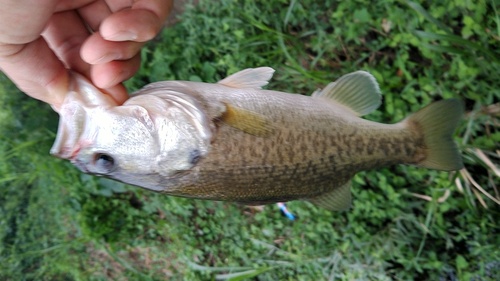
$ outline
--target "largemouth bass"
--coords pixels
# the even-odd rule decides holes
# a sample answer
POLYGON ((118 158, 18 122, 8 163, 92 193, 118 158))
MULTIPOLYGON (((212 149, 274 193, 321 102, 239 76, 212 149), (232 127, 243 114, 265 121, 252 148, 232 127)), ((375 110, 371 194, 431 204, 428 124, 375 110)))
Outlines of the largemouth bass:
POLYGON ((51 151, 53 155, 69 160, 83 172, 113 179, 165 194, 193 198, 240 202, 246 204, 262 204, 295 200, 307 200, 330 210, 344 210, 351 205, 351 180, 357 172, 398 164, 411 164, 427 168, 448 171, 462 169, 463 163, 452 135, 463 114, 463 107, 460 101, 453 99, 435 102, 396 124, 383 124, 359 118, 375 110, 382 103, 378 84, 371 74, 361 71, 345 75, 309 96, 262 89, 275 72, 267 66, 238 72, 214 84, 183 81, 166 81, 149 84, 135 93, 122 105, 118 105, 80 76, 75 76, 72 87, 60 111, 60 121, 57 138, 51 151))

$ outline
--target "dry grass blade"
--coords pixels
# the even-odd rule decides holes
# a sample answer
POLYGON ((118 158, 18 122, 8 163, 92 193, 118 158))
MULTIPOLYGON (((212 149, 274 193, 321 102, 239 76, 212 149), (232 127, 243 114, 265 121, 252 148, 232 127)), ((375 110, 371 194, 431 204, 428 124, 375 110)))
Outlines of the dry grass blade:
POLYGON ((490 184, 493 188, 495 192, 495 196, 496 198, 500 198, 500 194, 498 190, 492 175, 490 175, 492 174, 488 175, 488 180, 490 184))
POLYGON ((455 180, 455 184, 457 188, 460 191, 458 192, 464 193, 464 189, 459 177, 456 177, 455 180))
POLYGON ((484 164, 488 166, 493 173, 498 177, 500 177, 500 169, 488 158, 484 152, 477 148, 474 148, 472 151, 484 164))
MULTIPOLYGON (((462 174, 463 179, 467 181, 478 190, 497 204, 500 205, 500 200, 496 198, 482 188, 472 177, 468 171, 465 168, 460 171, 461 176, 462 174)), ((480 194, 476 192, 473 188, 474 193, 482 205, 484 200, 480 199, 480 194)), ((485 204, 483 206, 486 208, 485 204)))
POLYGON ((489 115, 496 116, 500 116, 500 103, 495 103, 497 104, 494 104, 486 106, 482 109, 484 113, 488 114, 489 115))
POLYGON ((486 203, 479 193, 476 189, 472 189, 473 192, 480 203, 485 209, 488 209, 488 205, 487 207, 486 203))
MULTIPOLYGON (((414 193, 409 193, 413 196, 430 202, 434 200, 432 198, 431 196, 414 193)), ((449 189, 446 189, 444 194, 440 197, 437 200, 438 203, 442 203, 446 201, 446 200, 450 195, 451 194, 449 189)))

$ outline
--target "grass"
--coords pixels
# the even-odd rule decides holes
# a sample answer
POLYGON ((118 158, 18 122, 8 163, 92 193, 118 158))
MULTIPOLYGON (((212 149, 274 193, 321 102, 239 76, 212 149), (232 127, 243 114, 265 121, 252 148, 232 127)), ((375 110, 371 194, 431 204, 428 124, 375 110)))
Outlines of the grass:
POLYGON ((293 202, 287 205, 299 219, 287 221, 272 204, 263 208, 251 208, 235 204, 168 197, 80 173, 69 164, 48 155, 57 127, 57 116, 48 106, 23 96, 4 76, 0 77, 0 237, 0 280, 262 280, 500 280, 499 168, 500 54, 497 47, 500 41, 499 7, 492 1, 466 1, 452 0, 417 3, 412 1, 240 1, 222 0, 215 4, 208 0, 188 9, 176 26, 164 30, 160 37, 143 50, 142 70, 126 84, 131 91, 153 81, 176 79, 213 82, 246 67, 270 66, 278 70, 268 88, 296 93, 307 94, 348 72, 361 69, 373 72, 380 84, 384 99, 381 108, 366 118, 387 123, 396 122, 434 100, 457 97, 465 101, 467 114, 456 135, 467 168, 457 173, 446 173, 402 165, 358 174, 354 180, 352 210, 334 214, 303 202, 293 202))

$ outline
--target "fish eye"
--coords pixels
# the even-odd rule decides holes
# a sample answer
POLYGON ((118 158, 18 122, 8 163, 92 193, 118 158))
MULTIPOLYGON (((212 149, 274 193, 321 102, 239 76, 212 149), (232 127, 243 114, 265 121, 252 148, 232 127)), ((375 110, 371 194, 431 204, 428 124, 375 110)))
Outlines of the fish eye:
POLYGON ((193 165, 197 163, 201 158, 201 152, 197 149, 195 149, 191 151, 189 155, 189 163, 193 165))
POLYGON ((115 162, 114 158, 107 154, 103 153, 95 153, 94 156, 94 165, 102 171, 105 172, 109 172, 113 169, 115 162))

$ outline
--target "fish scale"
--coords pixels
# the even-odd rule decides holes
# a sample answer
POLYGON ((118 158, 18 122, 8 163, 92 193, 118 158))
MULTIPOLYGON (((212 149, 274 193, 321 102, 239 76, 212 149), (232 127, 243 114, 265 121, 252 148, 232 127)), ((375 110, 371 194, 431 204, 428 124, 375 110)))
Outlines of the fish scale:
MULTIPOLYGON (((410 145, 418 142, 410 138, 411 132, 404 133, 401 125, 384 125, 358 118, 351 122, 336 122, 336 118, 342 118, 336 113, 334 105, 322 104, 313 99, 307 99, 301 103, 295 103, 296 112, 290 119, 286 112, 278 111, 276 105, 288 104, 287 108, 291 107, 289 95, 270 91, 262 91, 261 95, 274 96, 273 102, 253 102, 252 110, 257 113, 265 114, 276 127, 273 136, 266 138, 251 135, 237 130, 228 125, 222 124, 213 143, 212 152, 193 169, 199 176, 186 178, 185 182, 171 183, 172 190, 167 180, 165 192, 188 197, 195 197, 203 192, 205 199, 217 199, 221 194, 220 189, 224 191, 224 200, 252 203, 261 194, 267 193, 273 201, 277 198, 283 201, 308 198, 325 192, 348 181, 356 172, 367 169, 373 169, 399 163, 414 163, 413 156, 418 147, 410 145), (318 112, 305 111, 305 107, 323 110, 324 114, 319 122, 315 116, 318 112), (369 153, 369 147, 377 144, 383 147, 369 153), (332 124, 336 124, 336 130, 328 130, 332 124), (309 126, 310 122, 315 122, 315 126, 309 126), (280 198, 277 194, 287 194, 280 198), (392 137, 396 130, 398 135, 392 137), (373 130, 375 124, 378 128, 373 130)), ((234 95, 228 94, 227 99, 238 99, 234 95)))
POLYGON ((169 195, 203 199, 232 201, 250 204, 274 203, 302 199, 331 210, 343 210, 351 205, 351 179, 359 171, 375 169, 397 164, 409 164, 446 171, 457 170, 464 166, 452 135, 463 114, 463 105, 456 99, 439 101, 424 108, 397 124, 383 124, 359 118, 377 109, 381 99, 379 87, 374 78, 368 72, 360 71, 345 75, 309 96, 262 89, 275 72, 269 67, 242 70, 214 84, 183 81, 165 81, 150 84, 138 91, 122 105, 115 104, 82 78, 77 76, 73 85, 73 94, 69 94, 62 107, 57 139, 51 151, 54 155, 71 160, 78 168, 87 173, 106 177, 169 195))

